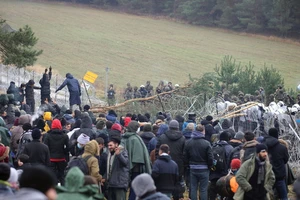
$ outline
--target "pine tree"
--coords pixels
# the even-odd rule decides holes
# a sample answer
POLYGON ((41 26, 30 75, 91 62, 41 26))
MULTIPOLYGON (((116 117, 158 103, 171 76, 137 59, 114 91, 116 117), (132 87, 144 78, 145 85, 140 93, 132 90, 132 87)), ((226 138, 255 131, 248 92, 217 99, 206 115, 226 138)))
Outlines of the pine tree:
POLYGON ((4 30, 1 28, 5 23, 2 19, 2 22, 0 22, 0 53, 1 59, 4 64, 8 65, 10 64, 15 65, 20 68, 33 65, 37 59, 37 55, 38 57, 42 52, 42 50, 34 50, 33 48, 36 44, 38 40, 34 35, 30 27, 26 25, 24 28, 20 28, 18 31, 8 32, 4 30))

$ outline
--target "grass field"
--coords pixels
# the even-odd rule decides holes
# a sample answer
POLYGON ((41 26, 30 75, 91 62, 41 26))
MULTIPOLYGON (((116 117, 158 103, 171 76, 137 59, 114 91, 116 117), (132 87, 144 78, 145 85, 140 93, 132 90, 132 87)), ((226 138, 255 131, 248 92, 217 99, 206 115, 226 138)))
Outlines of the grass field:
POLYGON ((159 80, 166 80, 181 84, 188 81, 188 74, 199 76, 206 71, 212 71, 216 64, 219 64, 224 55, 231 55, 242 64, 246 64, 250 61, 259 68, 265 64, 272 65, 281 71, 285 79, 286 86, 295 88, 300 82, 300 45, 284 42, 274 41, 256 37, 232 33, 216 29, 199 27, 174 22, 162 19, 156 19, 126 14, 109 12, 92 8, 68 5, 61 3, 43 3, 8 0, 0 0, 0 15, 14 28, 22 27, 27 24, 31 26, 39 39, 37 48, 45 50, 36 63, 45 67, 51 65, 62 74, 70 72, 80 79, 87 69, 99 74, 98 84, 103 86, 105 74, 105 67, 110 67, 109 83, 114 83, 118 88, 125 87, 127 82, 137 85, 144 84, 149 79, 155 87, 159 80))

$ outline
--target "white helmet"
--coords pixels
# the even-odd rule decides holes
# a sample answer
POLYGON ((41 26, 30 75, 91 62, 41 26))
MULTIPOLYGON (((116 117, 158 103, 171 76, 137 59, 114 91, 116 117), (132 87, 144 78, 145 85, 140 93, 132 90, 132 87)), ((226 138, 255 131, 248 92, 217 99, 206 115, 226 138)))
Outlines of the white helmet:
POLYGON ((139 86, 142 87, 146 87, 143 85, 139 86))

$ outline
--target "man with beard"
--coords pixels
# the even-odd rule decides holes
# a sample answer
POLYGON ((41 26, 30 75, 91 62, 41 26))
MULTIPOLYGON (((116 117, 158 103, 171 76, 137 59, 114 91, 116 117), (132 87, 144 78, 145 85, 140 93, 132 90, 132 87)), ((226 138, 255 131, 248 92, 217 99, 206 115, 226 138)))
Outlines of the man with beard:
POLYGON ((117 138, 112 138, 108 143, 109 155, 108 153, 107 164, 107 170, 105 178, 108 188, 108 199, 112 199, 125 200, 126 198, 126 192, 128 187, 129 181, 129 162, 127 150, 122 146, 118 144, 120 144, 120 140, 116 139, 117 138))
POLYGON ((251 199, 260 200, 264 200, 268 197, 268 193, 272 193, 273 191, 272 189, 275 182, 275 176, 272 170, 272 166, 269 161, 268 158, 267 146, 263 144, 256 144, 256 154, 250 159, 243 163, 243 164, 239 170, 236 175, 236 180, 239 186, 237 191, 234 196, 234 199, 239 200, 253 200, 251 199))

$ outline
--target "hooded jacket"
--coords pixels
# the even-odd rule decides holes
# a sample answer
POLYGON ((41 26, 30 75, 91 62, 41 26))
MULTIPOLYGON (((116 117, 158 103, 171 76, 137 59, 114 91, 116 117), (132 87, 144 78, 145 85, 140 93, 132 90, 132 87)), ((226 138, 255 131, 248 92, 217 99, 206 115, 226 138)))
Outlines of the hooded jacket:
POLYGON ((271 165, 272 164, 274 175, 275 173, 276 180, 280 180, 284 179, 286 175, 286 171, 285 164, 288 162, 289 156, 287 148, 279 142, 279 140, 271 136, 265 136, 264 140, 264 144, 268 147, 268 152, 270 160, 271 165))
POLYGON ((63 161, 68 152, 69 148, 69 139, 67 135, 63 133, 60 121, 58 119, 54 119, 52 122, 52 129, 46 136, 44 143, 48 146, 50 154, 50 159, 52 162, 63 161))
POLYGON ((12 94, 14 95, 14 99, 15 103, 17 101, 19 101, 20 97, 19 88, 17 87, 16 86, 14 82, 10 82, 10 85, 8 89, 7 90, 7 94, 12 94))
POLYGON ((259 143, 255 140, 250 140, 252 141, 246 141, 242 147, 242 149, 240 151, 240 158, 241 162, 243 162, 250 158, 252 158, 250 157, 256 153, 256 145, 259 143))
POLYGON ((46 195, 39 191, 31 188, 22 188, 13 195, 5 198, 7 200, 21 200, 25 199, 36 200, 48 200, 48 197, 46 195))
POLYGON ((68 90, 70 93, 75 92, 76 92, 80 94, 79 97, 81 94, 81 88, 79 83, 77 79, 76 79, 69 73, 67 73, 66 76, 66 78, 62 84, 56 91, 58 91, 62 89, 66 86, 67 86, 68 90))
POLYGON ((165 134, 161 135, 158 139, 156 148, 159 149, 160 145, 163 144, 167 144, 171 150, 170 155, 173 160, 177 163, 179 170, 179 176, 182 176, 184 171, 184 159, 183 155, 185 144, 185 138, 180 131, 169 129, 165 134))
POLYGON ((72 135, 69 142, 70 150, 70 151, 73 156, 77 156, 79 155, 75 152, 80 152, 77 146, 77 139, 79 136, 79 135, 83 133, 90 137, 90 140, 96 139, 96 131, 92 129, 92 121, 90 117, 86 114, 83 114, 82 117, 82 121, 80 127, 80 129, 76 130, 72 135))
POLYGON ((206 140, 204 135, 201 132, 197 131, 193 131, 191 139, 186 142, 184 150, 184 157, 186 165, 190 165, 191 169, 194 166, 202 166, 204 170, 205 169, 210 169, 210 168, 213 164, 213 156, 212 149, 210 143, 206 140))
POLYGON ((45 166, 50 166, 50 155, 48 146, 40 142, 39 140, 33 139, 31 143, 26 144, 24 148, 23 153, 29 156, 29 163, 33 165, 37 164, 41 164, 45 166))
POLYGON ((84 175, 81 170, 77 167, 74 167, 69 170, 65 179, 65 185, 63 186, 58 186, 57 189, 58 197, 57 195, 57 200, 80 200, 99 199, 104 199, 103 196, 98 193, 98 189, 97 185, 88 185, 84 186, 84 175))
POLYGON ((27 114, 28 115, 21 115, 19 118, 18 122, 18 126, 14 127, 11 131, 12 136, 11 137, 10 146, 12 151, 16 154, 18 147, 18 143, 17 143, 21 136, 24 130, 23 130, 22 126, 26 123, 30 123, 31 121, 31 116, 27 114))
POLYGON ((148 150, 149 148, 149 143, 152 138, 156 136, 151 132, 143 132, 140 136, 144 142, 147 148, 148 150))
POLYGON ((5 146, 9 146, 10 142, 10 137, 9 130, 6 128, 4 120, 3 121, 2 117, 0 117, 0 129, 1 143, 5 145, 5 146))
POLYGON ((122 140, 121 141, 121 145, 124 146, 128 153, 130 170, 131 170, 138 164, 142 164, 143 170, 142 168, 142 172, 151 174, 151 168, 149 154, 147 149, 142 139, 135 133, 137 132, 132 132, 130 131, 135 131, 137 130, 139 126, 138 122, 134 122, 132 121, 128 126, 127 128, 129 132, 126 132, 123 136, 122 140))
POLYGON ((52 76, 52 72, 51 71, 47 74, 48 73, 44 73, 42 78, 40 79, 39 83, 41 86, 41 96, 46 95, 50 95, 51 91, 50 85, 50 81, 52 76))
POLYGON ((99 148, 98 143, 94 140, 92 140, 85 145, 84 152, 82 156, 84 158, 88 156, 92 156, 87 160, 87 164, 89 169, 89 175, 97 179, 98 182, 100 182, 102 178, 102 177, 99 172, 100 172, 98 160, 95 156, 99 156, 99 148))
POLYGON ((173 161, 169 155, 160 155, 157 160, 154 162, 152 172, 152 177, 155 183, 156 189, 157 187, 157 191, 164 193, 171 193, 174 191, 175 187, 179 180, 178 168, 177 164, 173 161))

